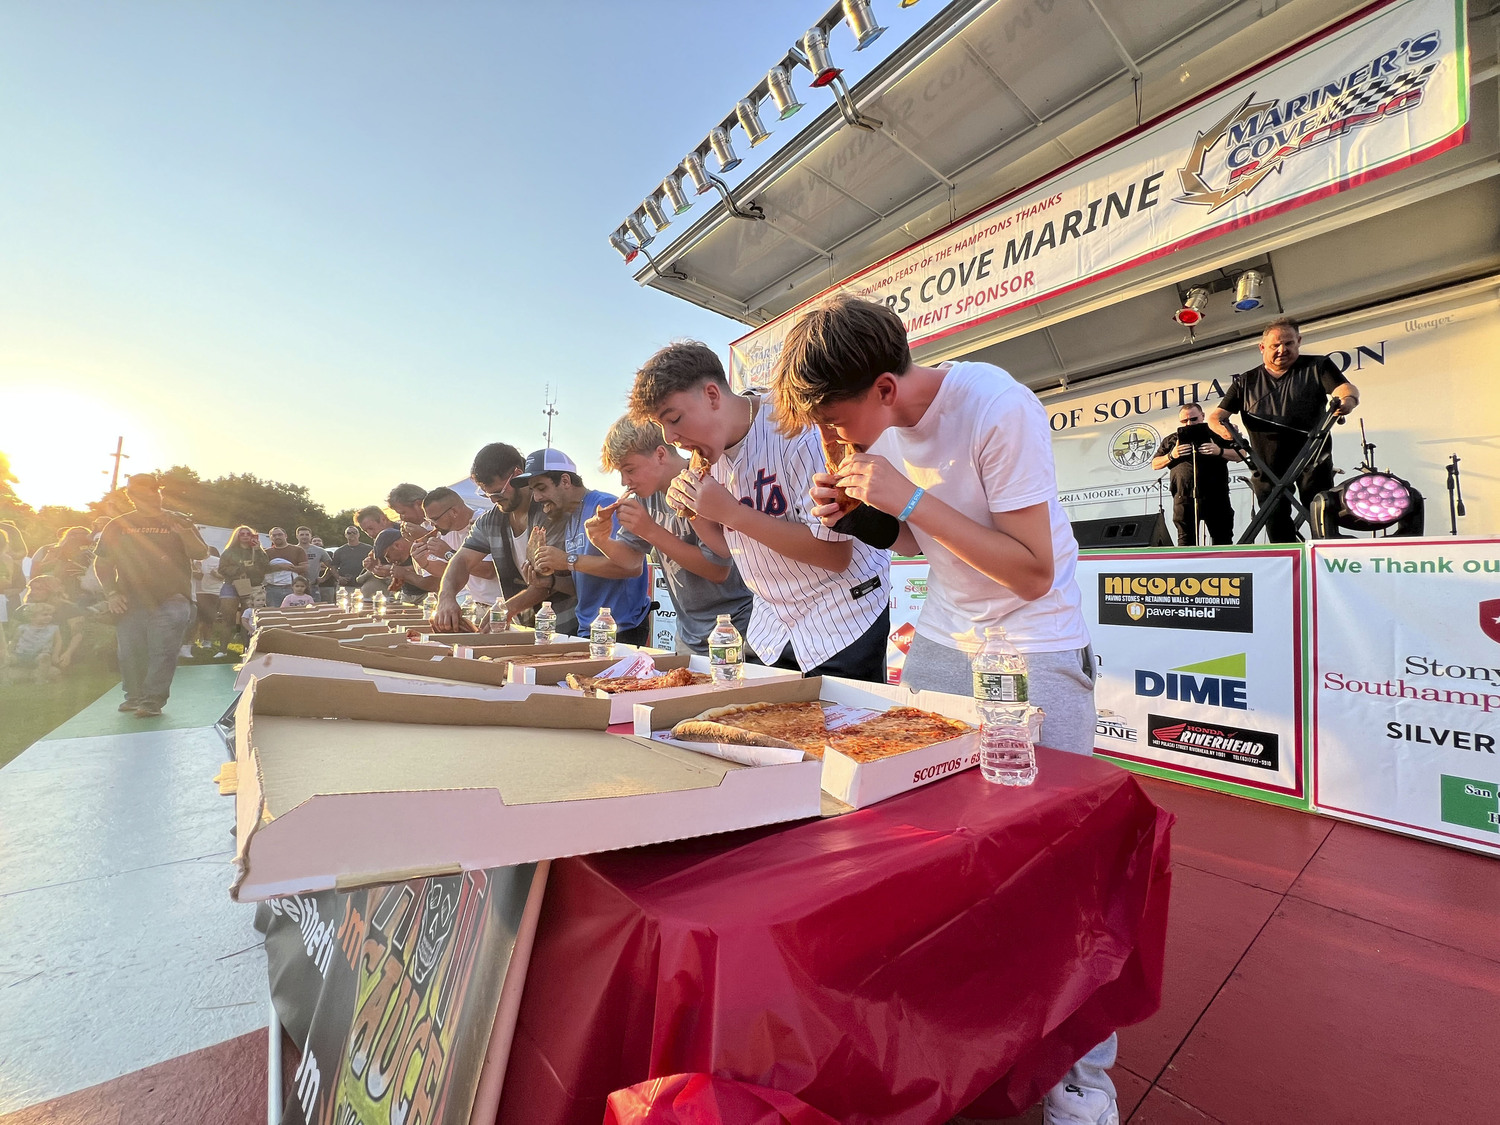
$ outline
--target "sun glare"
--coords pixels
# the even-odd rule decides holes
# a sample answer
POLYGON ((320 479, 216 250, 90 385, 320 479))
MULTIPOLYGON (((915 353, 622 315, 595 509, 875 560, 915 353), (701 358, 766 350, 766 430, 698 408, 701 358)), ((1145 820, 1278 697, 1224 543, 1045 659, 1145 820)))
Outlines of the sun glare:
POLYGON ((5 407, 0 419, 0 451, 9 457, 17 495, 31 506, 62 505, 81 509, 107 492, 117 438, 124 437, 124 452, 133 456, 122 462, 122 478, 130 472, 158 468, 155 427, 127 407, 75 391, 32 385, 4 392, 5 407))

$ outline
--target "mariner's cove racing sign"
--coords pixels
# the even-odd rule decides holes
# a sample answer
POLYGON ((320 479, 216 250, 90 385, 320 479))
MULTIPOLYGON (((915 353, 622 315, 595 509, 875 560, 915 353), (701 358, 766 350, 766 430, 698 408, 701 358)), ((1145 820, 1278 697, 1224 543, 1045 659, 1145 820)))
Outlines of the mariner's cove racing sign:
POLYGON ((1300 555, 1295 548, 1250 551, 1090 554, 1080 557, 1077 574, 1096 661, 1096 750, 1120 760, 1166 772, 1190 783, 1305 806, 1302 765, 1300 555))
POLYGON ((1314 808, 1324 812, 1500 855, 1500 540, 1442 538, 1316 543, 1312 548, 1313 638, 1314 808))
MULTIPOLYGON (((1461 143, 1468 116, 1468 77, 1462 0, 1399 0, 1322 33, 1298 49, 1085 159, 1039 186, 1007 198, 836 286, 834 290, 884 302, 901 315, 914 348, 1154 258, 1396 171, 1461 143)), ((731 372, 740 385, 767 386, 787 332, 810 301, 731 344, 731 372)))

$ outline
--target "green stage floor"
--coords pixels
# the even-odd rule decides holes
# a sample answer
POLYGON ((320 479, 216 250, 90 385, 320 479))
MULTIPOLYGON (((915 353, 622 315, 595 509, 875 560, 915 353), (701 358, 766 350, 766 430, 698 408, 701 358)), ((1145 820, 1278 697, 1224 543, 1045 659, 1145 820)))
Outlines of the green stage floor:
POLYGON ((142 720, 131 713, 120 713, 117 708, 124 698, 117 681, 102 696, 46 735, 48 740, 152 731, 199 728, 213 725, 223 713, 232 695, 235 670, 233 664, 189 665, 179 667, 173 680, 170 697, 160 717, 142 720))

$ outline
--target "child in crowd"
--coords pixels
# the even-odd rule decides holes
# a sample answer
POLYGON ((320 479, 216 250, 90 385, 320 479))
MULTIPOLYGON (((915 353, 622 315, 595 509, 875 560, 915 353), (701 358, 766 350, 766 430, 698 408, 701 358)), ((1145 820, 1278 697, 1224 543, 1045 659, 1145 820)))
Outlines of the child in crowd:
POLYGON ((310 594, 308 581, 305 577, 297 576, 292 581, 292 593, 285 598, 282 603, 282 608, 289 608, 314 605, 315 601, 314 597, 310 594))
POLYGON ((38 603, 26 609, 23 623, 16 630, 10 659, 18 671, 34 669, 37 682, 54 679, 66 664, 61 628, 54 621, 54 607, 45 603, 38 603))

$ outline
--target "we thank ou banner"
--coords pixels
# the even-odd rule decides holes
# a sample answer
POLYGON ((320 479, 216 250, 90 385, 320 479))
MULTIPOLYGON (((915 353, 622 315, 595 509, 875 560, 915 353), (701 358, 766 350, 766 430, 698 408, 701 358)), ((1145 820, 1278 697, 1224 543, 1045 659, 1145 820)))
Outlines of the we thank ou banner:
POLYGON ((1320 34, 1295 50, 1087 158, 1034 188, 1023 190, 859 274, 731 344, 731 374, 741 386, 768 386, 789 329, 809 306, 837 291, 885 302, 902 317, 914 348, 1189 245, 1343 190, 1437 154, 1461 142, 1468 117, 1468 81, 1463 0, 1396 0, 1320 34))

